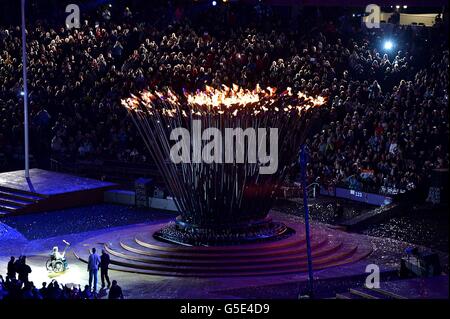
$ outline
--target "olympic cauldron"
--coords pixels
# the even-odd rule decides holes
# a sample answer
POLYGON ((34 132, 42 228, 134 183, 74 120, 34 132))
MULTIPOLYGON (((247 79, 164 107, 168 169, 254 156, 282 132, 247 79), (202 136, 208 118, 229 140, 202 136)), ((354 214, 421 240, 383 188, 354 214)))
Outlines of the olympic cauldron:
POLYGON ((324 104, 324 97, 312 97, 300 92, 295 93, 289 88, 279 94, 275 88, 263 89, 259 86, 251 90, 234 85, 229 87, 223 85, 220 89, 207 86, 203 91, 176 93, 169 89, 158 91, 144 91, 122 100, 122 105, 127 108, 156 164, 180 213, 175 222, 170 223, 153 235, 158 239, 188 245, 228 245, 275 239, 291 235, 293 231, 281 223, 272 220, 268 213, 272 205, 275 191, 287 177, 296 161, 301 145, 304 141, 312 119, 316 117, 318 107, 324 104), (271 162, 267 164, 259 159, 255 161, 253 155, 261 150, 271 162), (278 168, 268 174, 264 173, 269 167, 277 158, 278 168), (220 141, 217 136, 229 136, 230 128, 233 133, 231 140, 220 141), (212 129, 202 138, 200 129, 212 129), (239 156, 237 150, 243 150, 239 156))

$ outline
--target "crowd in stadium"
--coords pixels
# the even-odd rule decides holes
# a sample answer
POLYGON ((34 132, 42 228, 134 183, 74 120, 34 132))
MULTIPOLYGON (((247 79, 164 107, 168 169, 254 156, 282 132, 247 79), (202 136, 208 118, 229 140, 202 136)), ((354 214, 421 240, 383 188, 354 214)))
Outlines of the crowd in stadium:
MULTIPOLYGON (((41 288, 37 288, 32 281, 24 282, 18 279, 6 277, 6 280, 0 275, 0 300, 41 300, 45 299, 52 300, 84 300, 97 299, 102 296, 92 292, 88 285, 85 285, 83 290, 80 285, 65 284, 67 285, 60 284, 55 280, 53 280, 49 283, 43 282, 41 288)), ((107 299, 123 299, 123 295, 114 296, 110 291, 107 299)), ((117 289, 117 282, 113 281, 112 289, 117 289)))
POLYGON ((44 299, 53 300, 63 300, 98 299, 107 295, 108 299, 124 299, 123 293, 121 288, 118 284, 116 280, 112 280, 112 285, 108 285, 109 293, 106 292, 105 285, 98 293, 92 290, 89 285, 85 285, 83 290, 79 284, 60 284, 57 280, 53 279, 50 283, 43 282, 41 288, 37 288, 33 282, 28 278, 32 271, 31 267, 26 262, 26 256, 21 256, 16 259, 12 256, 9 262, 6 277, 0 276, 0 300, 40 300, 44 299))
MULTIPOLYGON (((165 15, 157 10, 166 20, 140 19, 131 7, 114 14, 103 11, 100 17, 83 20, 80 28, 68 29, 41 21, 28 29, 28 81, 31 118, 32 154, 37 161, 51 157, 62 160, 92 159, 99 158, 133 162, 151 161, 132 122, 120 104, 120 99, 142 89, 169 86, 178 91, 202 88, 206 84, 214 86, 236 84, 251 88, 258 83, 262 86, 291 87, 311 95, 321 95, 327 97, 327 106, 308 141, 311 154, 309 175, 311 180, 318 178, 322 184, 342 184, 353 189, 392 192, 414 188, 426 180, 431 169, 448 167, 448 54, 447 30, 438 26, 414 30, 410 27, 394 26, 390 29, 366 29, 348 18, 305 17, 297 22, 299 27, 286 29, 274 13, 254 9, 252 21, 248 22, 227 11, 208 10, 195 21, 181 11, 165 15), (389 37, 397 41, 393 50, 383 50, 382 40, 389 37)), ((21 35, 19 27, 0 25, 0 168, 21 159, 22 150, 23 122, 22 103, 21 35)))

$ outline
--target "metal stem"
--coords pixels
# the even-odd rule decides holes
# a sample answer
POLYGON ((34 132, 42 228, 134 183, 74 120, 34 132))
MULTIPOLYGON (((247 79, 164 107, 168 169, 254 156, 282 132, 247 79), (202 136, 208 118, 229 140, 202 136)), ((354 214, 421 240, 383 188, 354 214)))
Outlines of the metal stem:
POLYGON ((24 109, 24 139, 25 161, 25 178, 30 178, 29 171, 29 132, 28 128, 29 124, 28 117, 28 100, 27 77, 27 64, 26 43, 25 20, 25 0, 21 0, 21 9, 22 31, 22 54, 23 76, 23 87, 24 109))
POLYGON ((309 279, 309 294, 310 298, 313 298, 313 273, 312 260, 311 249, 310 236, 309 213, 307 195, 306 171, 307 160, 306 151, 304 143, 301 148, 300 159, 301 171, 303 194, 303 200, 305 215, 305 232, 307 248, 308 273, 309 279))

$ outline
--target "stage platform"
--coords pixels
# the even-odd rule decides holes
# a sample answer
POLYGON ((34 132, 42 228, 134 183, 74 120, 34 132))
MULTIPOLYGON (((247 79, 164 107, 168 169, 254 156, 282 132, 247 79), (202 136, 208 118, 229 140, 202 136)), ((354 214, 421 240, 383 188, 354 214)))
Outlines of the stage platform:
MULTIPOLYGON (((281 240, 229 246, 182 246, 156 240, 152 235, 167 223, 156 223, 103 234, 88 239, 73 247, 74 256, 81 261, 87 262, 90 248, 96 247, 98 251, 104 249, 111 255, 111 262, 110 269, 148 275, 170 277, 224 277, 273 276, 303 273, 307 271, 307 259, 304 226, 299 220, 276 211, 272 209, 271 214, 275 220, 280 221, 295 230, 295 234, 287 238, 281 240)), ((313 224, 311 231, 311 244, 313 260, 313 266, 316 271, 351 264, 362 260, 371 254, 373 246, 361 236, 354 237, 348 234, 319 225, 313 224)))
MULTIPOLYGON (((206 248, 201 249, 192 256, 185 253, 186 246, 172 254, 166 252, 166 244, 159 242, 155 250, 136 243, 135 238, 145 245, 152 244, 149 230, 175 219, 174 214, 120 205, 100 204, 56 211, 51 213, 41 213, 0 219, 0 273, 6 273, 10 256, 26 255, 28 264, 33 268, 29 279, 36 283, 49 282, 56 278, 60 284, 88 285, 88 275, 85 262, 79 260, 74 253, 85 259, 91 247, 104 248, 105 244, 117 255, 110 254, 112 260, 123 265, 112 264, 109 275, 111 279, 117 280, 123 290, 126 299, 262 299, 297 299, 299 292, 304 292, 308 287, 308 274, 304 270, 304 247, 303 236, 294 238, 290 245, 286 242, 279 243, 270 250, 254 251, 251 246, 244 251, 234 251, 234 257, 224 258, 224 252, 216 252, 217 261, 226 261, 222 267, 229 272, 221 272, 222 277, 213 277, 213 268, 202 276, 183 273, 174 276, 173 266, 185 271, 188 263, 192 270, 207 263, 211 266, 212 258, 200 255, 206 248), (68 271, 60 274, 48 273, 44 266, 53 245, 63 245, 63 239, 71 243, 67 255, 70 267, 68 271), (245 275, 231 272, 230 266, 252 266, 265 259, 266 270, 257 266, 253 275, 245 275), (121 241, 128 248, 137 249, 154 254, 149 256, 135 253, 119 245, 121 241), (294 270, 283 269, 290 258, 294 270), (157 271, 158 275, 149 274, 157 271), (151 269, 143 269, 143 265, 151 269), (173 274, 161 275, 169 272, 173 274)), ((413 244, 387 238, 381 238, 329 229, 327 225, 311 220, 314 253, 317 268, 314 269, 315 293, 316 298, 335 298, 338 293, 348 292, 349 288, 363 289, 367 275, 366 270, 367 264, 377 264, 380 268, 381 289, 392 291, 386 283, 399 280, 398 269, 405 249, 413 244), (331 259, 341 262, 345 261, 341 253, 351 253, 351 246, 358 246, 350 263, 331 266, 331 259), (368 256, 357 260, 359 249, 373 249, 368 256), (340 248, 334 245, 341 241, 345 246, 340 248)), ((282 213, 272 215, 277 220, 285 221, 289 225, 296 224, 303 230, 303 217, 286 214, 282 207, 274 207, 282 213)), ((448 269, 448 251, 439 255, 443 269, 448 269)), ((395 292, 407 298, 417 298, 415 294, 406 294, 401 291, 395 292)), ((446 283, 442 282, 438 291, 445 292, 446 283)), ((435 294, 421 294, 425 298, 434 298, 435 294)), ((448 299, 448 293, 441 295, 448 299)), ((409 291, 411 287, 404 286, 409 291)))
POLYGON ((113 189, 117 184, 55 172, 38 169, 30 169, 30 178, 26 179, 23 170, 3 173, 0 173, 0 217, 5 216, 53 210, 93 204, 99 203, 103 201, 103 194, 105 190, 113 189))

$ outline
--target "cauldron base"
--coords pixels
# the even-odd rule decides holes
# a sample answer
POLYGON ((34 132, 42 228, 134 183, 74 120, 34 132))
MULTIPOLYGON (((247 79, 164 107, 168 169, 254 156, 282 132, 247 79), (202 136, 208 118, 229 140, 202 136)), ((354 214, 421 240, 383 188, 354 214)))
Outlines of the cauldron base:
POLYGON ((265 219, 232 225, 227 226, 221 225, 205 227, 201 227, 184 222, 179 219, 175 222, 170 223, 158 231, 153 234, 153 237, 161 241, 179 244, 189 246, 221 246, 236 245, 283 239, 292 235, 296 232, 282 223, 273 221, 270 217, 266 217, 265 219))

